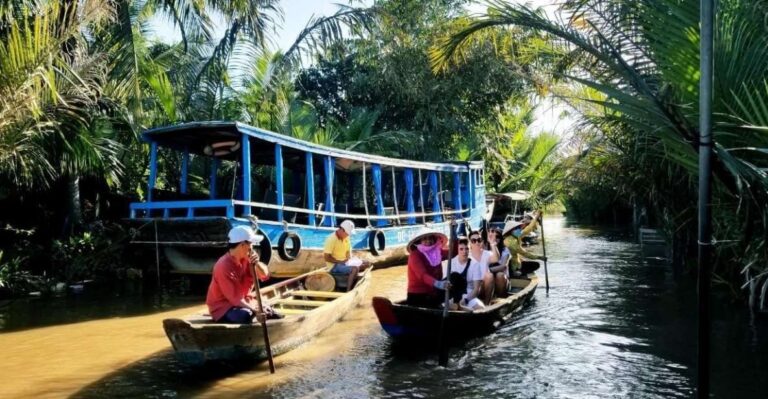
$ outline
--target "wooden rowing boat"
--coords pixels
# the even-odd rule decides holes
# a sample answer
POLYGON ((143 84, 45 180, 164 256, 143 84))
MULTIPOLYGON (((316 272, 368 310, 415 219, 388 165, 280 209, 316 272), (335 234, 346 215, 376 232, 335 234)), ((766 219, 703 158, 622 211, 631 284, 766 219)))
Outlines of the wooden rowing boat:
MULTIPOLYGON (((489 306, 481 310, 473 311, 449 311, 444 331, 447 339, 453 341, 464 339, 489 333, 496 329, 525 303, 531 299, 538 284, 538 278, 532 273, 524 278, 514 278, 510 280, 511 289, 508 297, 494 299, 489 306)), ((436 339, 439 333, 443 313, 442 309, 432 309, 409 306, 405 304, 405 300, 393 302, 384 297, 374 297, 372 302, 374 310, 383 329, 392 337, 399 340, 423 340, 427 341, 436 339)))
MULTIPOLYGON (((310 272, 265 288, 260 291, 266 302, 285 317, 281 319, 273 319, 266 321, 273 355, 278 355, 296 348, 333 324, 362 301, 370 285, 371 276, 369 269, 359 275, 357 283, 353 289, 348 292, 336 292, 312 291, 305 289, 304 281, 309 276, 318 272, 310 272)), ((266 359, 262 326, 256 321, 250 324, 230 324, 214 323, 206 311, 180 319, 167 319, 163 321, 163 327, 179 359, 188 364, 199 365, 209 361, 246 359, 261 360, 266 359)))

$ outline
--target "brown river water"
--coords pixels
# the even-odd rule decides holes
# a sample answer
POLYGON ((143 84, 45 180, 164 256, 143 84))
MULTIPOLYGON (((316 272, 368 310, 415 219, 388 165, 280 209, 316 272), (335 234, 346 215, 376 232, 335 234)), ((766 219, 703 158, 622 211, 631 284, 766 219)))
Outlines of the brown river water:
MULTIPOLYGON (((543 270, 538 271, 542 284, 531 302, 495 333, 451 349, 449 366, 439 367, 436 353, 395 345, 378 325, 369 300, 307 344, 275 359, 277 373, 270 376, 266 363, 193 368, 177 363, 161 325, 163 318, 183 316, 203 308, 202 295, 177 297, 139 295, 125 292, 88 299, 19 300, 0 305, 0 398, 43 397, 201 397, 308 398, 518 398, 693 397, 696 371, 696 320, 695 281, 686 275, 676 275, 668 265, 644 262, 637 247, 624 232, 569 226, 561 219, 547 220, 550 292, 544 292, 543 270)), ((768 317, 754 317, 742 307, 716 297, 713 318, 712 397, 731 398, 767 398, 768 388, 768 317)), ((374 295, 405 296, 405 268, 401 266, 374 271, 369 298, 374 295)))

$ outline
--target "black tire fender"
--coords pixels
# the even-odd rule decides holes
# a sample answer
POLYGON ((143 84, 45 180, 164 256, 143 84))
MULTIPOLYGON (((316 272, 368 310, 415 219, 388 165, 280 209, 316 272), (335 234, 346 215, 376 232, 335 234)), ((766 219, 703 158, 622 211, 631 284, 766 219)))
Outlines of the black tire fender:
POLYGON ((382 252, 383 252, 386 246, 386 239, 383 231, 378 229, 371 231, 369 236, 368 241, 370 251, 374 256, 378 256, 382 252))
POLYGON ((292 261, 296 259, 300 253, 301 249, 301 239, 299 235, 295 232, 285 231, 279 238, 277 247, 278 253, 281 258, 286 261, 292 261), (286 248, 287 241, 291 239, 291 244, 292 244, 290 249, 286 248))

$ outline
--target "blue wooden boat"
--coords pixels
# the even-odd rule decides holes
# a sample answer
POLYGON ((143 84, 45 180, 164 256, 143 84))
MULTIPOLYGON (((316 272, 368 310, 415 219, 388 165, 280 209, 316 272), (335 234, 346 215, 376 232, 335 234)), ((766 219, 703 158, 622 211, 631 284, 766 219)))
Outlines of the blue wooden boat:
POLYGON ((156 246, 164 252, 175 272, 186 273, 209 273, 226 242, 226 235, 231 226, 251 225, 265 236, 261 249, 262 259, 275 277, 293 277, 324 266, 322 255, 324 241, 344 219, 353 220, 357 228, 351 239, 354 255, 380 265, 393 264, 406 259, 405 245, 424 226, 449 234, 449 218, 456 218, 458 234, 484 226, 485 208, 484 165, 479 161, 433 163, 391 158, 317 145, 288 136, 234 122, 194 122, 153 129, 143 133, 143 139, 150 143, 149 176, 145 201, 130 204, 130 222, 134 228, 133 243, 156 246))

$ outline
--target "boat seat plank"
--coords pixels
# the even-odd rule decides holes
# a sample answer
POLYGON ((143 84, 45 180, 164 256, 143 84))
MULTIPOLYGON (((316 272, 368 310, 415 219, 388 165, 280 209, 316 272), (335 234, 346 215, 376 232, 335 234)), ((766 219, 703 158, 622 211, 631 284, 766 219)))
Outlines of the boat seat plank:
POLYGON ((303 290, 297 290, 295 291, 290 291, 289 294, 293 296, 308 296, 322 298, 332 298, 334 299, 342 296, 346 293, 336 292, 315 291, 303 290))
POLYGON ((303 314, 308 312, 309 310, 304 309, 300 309, 284 308, 280 307, 282 308, 276 308, 277 312, 286 315, 290 315, 303 314))
POLYGON ((278 305, 298 306, 317 307, 330 303, 329 301, 320 301, 306 300, 284 299, 280 299, 272 303, 278 305))

